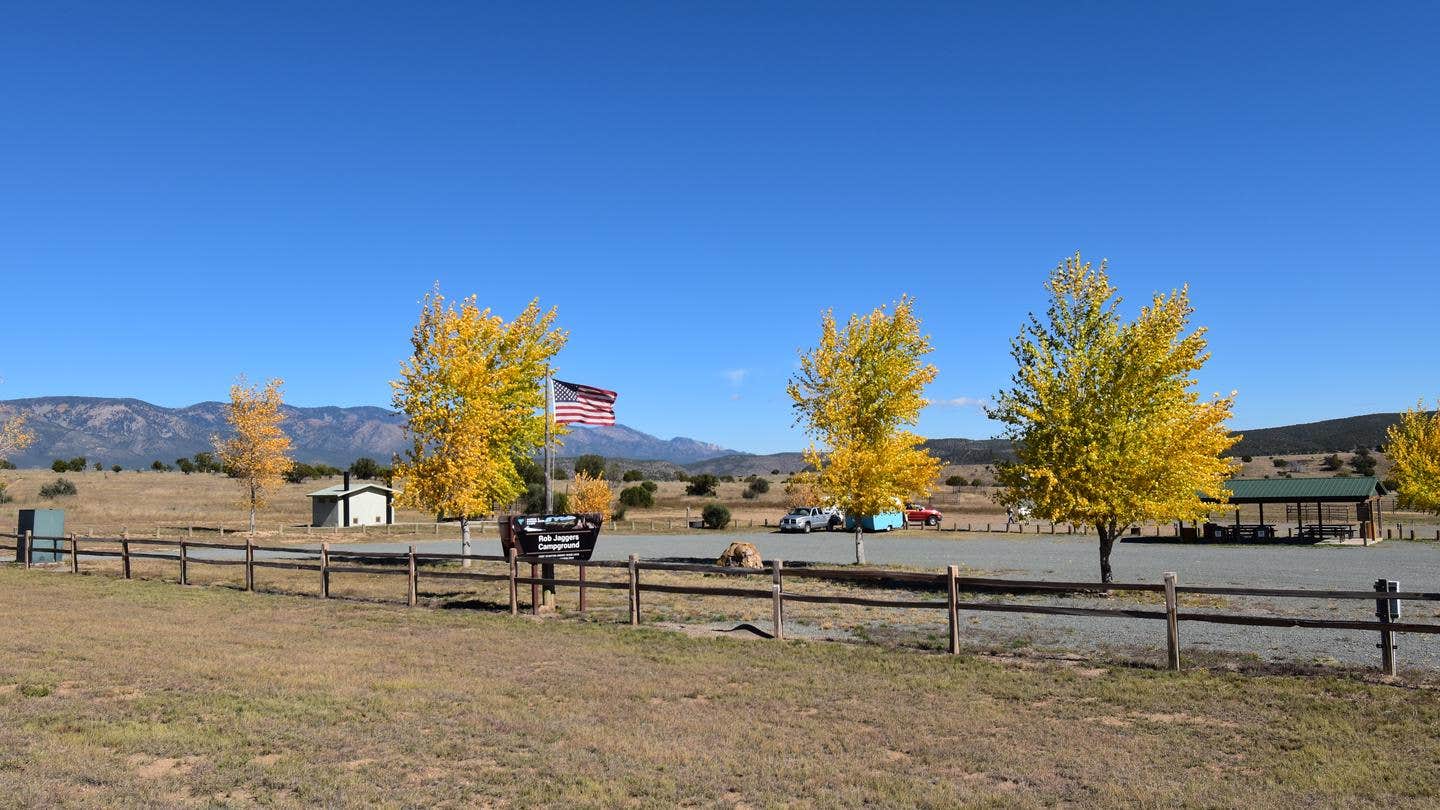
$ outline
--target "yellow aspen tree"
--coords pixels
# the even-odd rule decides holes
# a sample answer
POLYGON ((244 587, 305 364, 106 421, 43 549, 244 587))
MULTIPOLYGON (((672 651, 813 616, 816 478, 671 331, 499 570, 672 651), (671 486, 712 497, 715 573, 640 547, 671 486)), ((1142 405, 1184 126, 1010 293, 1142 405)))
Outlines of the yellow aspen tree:
POLYGON ((1201 400, 1193 376, 1209 358, 1204 326, 1186 333, 1192 311, 1187 288, 1154 297, 1132 322, 1123 322, 1117 309, 1121 300, 1108 278, 1106 262, 1095 268, 1078 253, 1057 266, 1046 283, 1051 302, 1045 320, 1032 314, 1011 347, 1017 365, 1012 387, 998 395, 987 414, 1004 425, 1017 459, 996 467, 1002 505, 1028 505, 1035 517, 1095 526, 1098 534, 1102 582, 1113 582, 1110 555, 1117 537, 1144 520, 1196 520, 1209 510, 1201 495, 1224 501, 1236 464, 1221 455, 1240 439, 1227 430, 1235 395, 1201 400))
POLYGON ((407 416, 408 449, 394 466, 393 479, 399 489, 399 503, 461 519, 462 553, 470 552, 470 518, 491 514, 498 506, 512 503, 527 490, 519 466, 542 446, 545 434, 545 393, 542 385, 551 359, 563 347, 568 334, 553 327, 556 311, 542 312, 536 299, 509 323, 488 309, 480 310, 473 295, 456 304, 445 299, 437 288, 426 296, 412 336, 412 357, 401 365, 401 379, 392 383, 394 408, 407 416))
POLYGON ((570 489, 569 502, 569 511, 576 513, 598 512, 604 521, 611 515, 610 506, 613 496, 611 487, 603 478, 593 476, 585 471, 577 471, 570 489))
POLYGON ((831 310, 822 315, 820 344, 800 355, 801 368, 786 386, 798 419, 812 439, 804 458, 815 470, 804 477, 801 485, 810 487, 828 504, 839 508, 854 519, 856 564, 865 563, 862 517, 900 510, 905 499, 928 497, 939 473, 940 463, 919 446, 924 439, 909 430, 927 403, 923 390, 936 376, 936 368, 923 360, 932 350, 930 339, 922 334, 912 298, 905 296, 896 303, 891 314, 883 306, 864 316, 853 315, 842 329, 831 310))
POLYGON ((34 440, 33 434, 25 429, 25 415, 17 415, 0 422, 0 459, 7 459, 11 454, 21 452, 32 444, 34 440))
POLYGON ((1400 422, 1387 428, 1386 451, 1393 464, 1391 475, 1398 487, 1398 502, 1403 507, 1434 513, 1440 512, 1440 411, 1425 413, 1422 400, 1414 409, 1403 412, 1400 422))
POLYGON ((267 495, 283 485, 284 475, 295 465, 288 455, 292 442, 283 430, 282 393, 283 381, 277 378, 269 381, 262 387, 249 387, 243 376, 230 388, 230 401, 225 414, 233 435, 226 439, 211 438, 223 466, 230 476, 240 482, 244 489, 243 503, 248 507, 250 532, 255 532, 257 511, 265 506, 267 495))

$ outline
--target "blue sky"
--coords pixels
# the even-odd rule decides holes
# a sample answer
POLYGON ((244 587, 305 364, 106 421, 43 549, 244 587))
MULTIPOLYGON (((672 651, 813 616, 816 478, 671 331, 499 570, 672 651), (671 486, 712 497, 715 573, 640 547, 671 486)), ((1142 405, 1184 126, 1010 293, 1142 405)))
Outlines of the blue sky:
POLYGON ((783 390, 825 307, 846 314, 913 294, 934 340, 940 375, 920 429, 930 436, 987 436, 995 430, 972 403, 1007 383, 1009 342, 1028 311, 1044 308, 1043 277, 1067 253, 1107 258, 1130 307, 1188 281, 1215 356, 1200 378, 1205 392, 1238 390, 1237 428, 1401 408, 1437 394, 1436 305, 1440 298, 1440 114, 1436 6, 1395 4, 841 3, 51 3, 11 4, 0 39, 0 296, 4 301, 0 398, 56 394, 133 396, 172 406, 221 397, 236 374, 285 377, 294 404, 385 404, 423 293, 433 284, 512 314, 534 295, 557 308, 572 338, 560 361, 562 378, 618 389, 621 421, 662 436, 687 435, 757 452, 800 447, 783 390))

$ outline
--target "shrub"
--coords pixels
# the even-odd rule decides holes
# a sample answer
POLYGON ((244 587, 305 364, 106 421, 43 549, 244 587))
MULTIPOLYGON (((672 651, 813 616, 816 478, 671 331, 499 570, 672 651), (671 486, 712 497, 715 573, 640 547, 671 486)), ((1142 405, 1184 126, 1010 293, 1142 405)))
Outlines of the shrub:
POLYGON ((68 472, 68 462, 60 459, 55 459, 52 463, 51 467, 52 471, 59 473, 68 472))
POLYGON ((749 497, 769 492, 771 486, 768 480, 761 478, 756 478, 749 483, 746 492, 752 493, 749 497))
POLYGON ((619 521, 624 519, 626 514, 626 507, 622 505, 615 508, 610 516, 611 521, 619 521))
POLYGON ((123 466, 116 464, 111 467, 111 471, 115 473, 119 473, 123 471, 123 466))
POLYGON ((62 477, 51 483, 42 486, 39 493, 41 498, 50 499, 60 497, 77 495, 78 490, 74 483, 68 479, 62 477))
POLYGON ((690 478, 689 474, 682 470, 674 472, 674 480, 684 482, 688 482, 690 478))
POLYGON ((1288 467, 1288 462, 1284 459, 1272 459, 1272 463, 1275 468, 1280 469, 1284 469, 1288 467))
POLYGON ((968 479, 959 475, 952 475, 945 480, 945 485, 953 487, 960 487, 968 484, 968 479))
POLYGON ((604 478, 606 466, 605 460, 602 456, 594 454, 585 454, 576 458, 573 467, 576 473, 584 473, 592 478, 599 479, 604 478))
POLYGON ((93 469, 96 471, 103 471, 103 465, 99 462, 95 462, 93 465, 93 469))
POLYGON ((642 480, 644 477, 643 473, 637 469, 631 469, 624 472, 621 479, 624 482, 634 482, 642 480))
POLYGON ((354 478, 365 480, 371 480, 381 477, 381 469, 379 464, 374 459, 367 457, 362 457, 357 459, 349 466, 349 471, 354 478))
POLYGON ((562 468, 556 468, 554 471, 554 480, 568 480, 569 476, 567 472, 562 468))
POLYGON ((0 470, 12 470, 17 469, 16 465, 12 462, 6 459, 0 458, 0 470))
POLYGON ((152 461, 151 469, 155 471, 165 471, 169 468, 165 463, 159 460, 152 461))
POLYGON ((180 458, 176 460, 176 466, 184 475, 189 475, 195 472, 196 468, 193 462, 188 458, 180 458))
POLYGON ((210 473, 218 473, 222 472, 222 464, 209 452, 203 451, 195 453, 192 459, 193 463, 197 472, 210 473))
POLYGON ((983 486, 983 480, 977 477, 972 479, 971 484, 973 487, 979 487, 983 486))
POLYGON ((653 506, 654 500, 652 493, 642 486, 632 486, 624 489, 620 492, 619 501, 622 506, 638 508, 649 508, 653 506))
POLYGON ((780 470, 778 469, 772 469, 770 473, 772 475, 776 475, 776 476, 780 475, 780 470))
POLYGON ((709 474, 702 474, 690 477, 686 490, 687 494, 693 496, 714 496, 716 493, 716 487, 718 483, 716 476, 709 474))
POLYGON ((727 527, 731 519, 729 508, 719 504, 709 504, 702 511, 702 522, 708 528, 720 530, 727 527))
POLYGON ((1332 472, 1341 470, 1343 466, 1343 461, 1338 454, 1332 454, 1323 459, 1321 466, 1323 470, 1332 472))
POLYGON ((747 487, 742 493, 742 498, 748 500, 756 498, 758 494, 753 490, 747 487))
POLYGON ((654 482, 649 480, 641 482, 640 486, 644 488, 647 492, 654 493, 658 489, 658 485, 654 482))
POLYGON ((13 497, 9 496, 6 491, 7 486, 5 482, 0 482, 0 504, 5 504, 13 501, 13 497))
POLYGON ((68 470, 72 472, 82 472, 86 470, 88 466, 86 457, 81 456, 73 458, 68 461, 68 470))
POLYGON ((1253 457, 1249 455, 1243 455, 1241 458, 1242 462, 1249 463, 1253 461, 1253 457))
POLYGON ((1370 476, 1374 474, 1376 467, 1376 461, 1369 451, 1367 447, 1360 447, 1355 453, 1349 461, 1351 468, 1358 474, 1364 476, 1370 476))

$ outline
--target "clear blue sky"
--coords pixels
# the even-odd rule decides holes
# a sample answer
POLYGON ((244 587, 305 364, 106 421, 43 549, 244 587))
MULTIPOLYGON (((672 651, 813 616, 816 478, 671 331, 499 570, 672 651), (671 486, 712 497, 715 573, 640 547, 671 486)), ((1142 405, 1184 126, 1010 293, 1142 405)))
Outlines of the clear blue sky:
MULTIPOLYGON (((435 282, 510 315, 533 296, 558 307, 572 338, 561 359, 563 378, 618 389, 621 421, 662 436, 687 435, 757 452, 800 447, 782 387, 827 306, 846 314, 913 293, 937 347, 934 399, 967 402, 998 391, 1012 369, 1007 346, 1028 311, 1044 307, 1042 278, 1068 252, 1108 258, 1129 305, 1189 281, 1200 321, 1211 326, 1214 358, 1201 377, 1206 392, 1238 389, 1237 428, 1401 408, 1435 394, 1440 293, 1440 11, 1432 4, 878 3, 60 3, 10 4, 0 31, 0 197, 1 398, 56 394, 133 396, 172 406, 221 397, 236 374, 285 377, 294 404, 384 404, 422 294, 435 282)), ((994 429, 974 406, 933 406, 920 426, 930 436, 990 436, 994 429)))

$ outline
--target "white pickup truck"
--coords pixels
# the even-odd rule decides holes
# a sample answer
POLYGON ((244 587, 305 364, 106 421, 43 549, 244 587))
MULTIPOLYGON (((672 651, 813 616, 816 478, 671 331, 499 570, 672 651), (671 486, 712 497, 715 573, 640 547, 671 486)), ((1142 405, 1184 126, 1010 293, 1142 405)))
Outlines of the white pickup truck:
POLYGON ((797 532, 808 533, 815 530, 833 530, 843 526, 844 518, 840 511, 832 507, 795 507, 781 519, 779 526, 780 532, 797 532))

